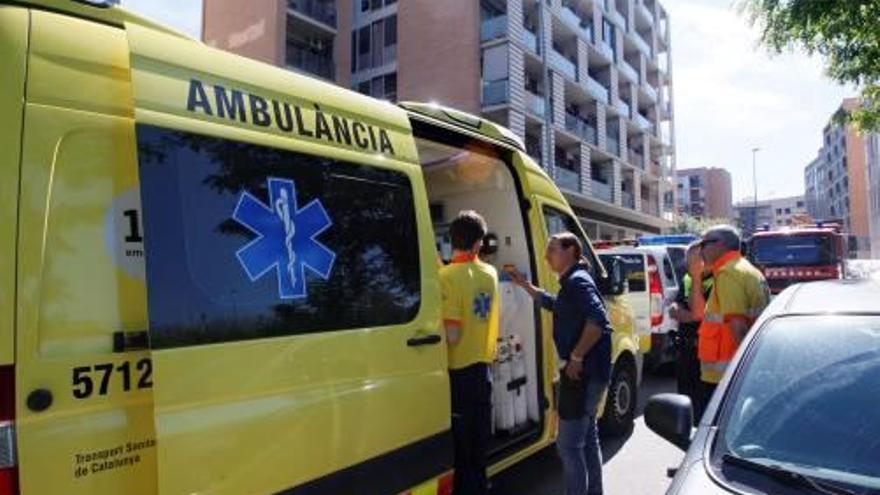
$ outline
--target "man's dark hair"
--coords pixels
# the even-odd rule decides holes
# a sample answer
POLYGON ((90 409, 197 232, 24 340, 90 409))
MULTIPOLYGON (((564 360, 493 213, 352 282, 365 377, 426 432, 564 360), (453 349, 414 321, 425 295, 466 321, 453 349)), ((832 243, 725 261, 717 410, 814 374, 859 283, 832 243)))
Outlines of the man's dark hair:
POLYGON ((487 232, 487 225, 483 217, 473 210, 467 210, 460 212, 450 225, 449 232, 453 249, 464 251, 471 250, 475 243, 482 240, 485 236, 487 232))

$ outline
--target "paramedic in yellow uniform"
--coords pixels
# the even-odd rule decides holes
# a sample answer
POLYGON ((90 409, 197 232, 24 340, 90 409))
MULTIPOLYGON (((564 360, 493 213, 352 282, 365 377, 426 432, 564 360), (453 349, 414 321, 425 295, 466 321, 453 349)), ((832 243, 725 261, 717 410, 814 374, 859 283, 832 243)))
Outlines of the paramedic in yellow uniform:
POLYGON ((689 270, 693 283, 692 293, 695 316, 702 321, 698 330, 698 356, 700 361, 702 389, 700 400, 705 407, 739 346, 751 326, 769 302, 769 289, 763 274, 740 254, 741 239, 738 232, 734 227, 722 225, 711 228, 704 233, 700 242, 701 259, 711 270, 714 280, 713 288, 709 293, 708 300, 704 301, 702 281, 703 264, 697 259, 689 265, 689 270), (705 308, 701 315, 696 308, 705 308))
POLYGON ((483 218, 474 211, 462 211, 451 224, 449 232, 454 253, 451 263, 440 270, 444 325, 447 337, 452 409, 452 424, 455 446, 455 458, 454 495, 483 495, 487 493, 486 456, 491 426, 491 364, 494 360, 499 327, 499 299, 497 273, 494 267, 479 260, 477 256, 488 228, 483 218))

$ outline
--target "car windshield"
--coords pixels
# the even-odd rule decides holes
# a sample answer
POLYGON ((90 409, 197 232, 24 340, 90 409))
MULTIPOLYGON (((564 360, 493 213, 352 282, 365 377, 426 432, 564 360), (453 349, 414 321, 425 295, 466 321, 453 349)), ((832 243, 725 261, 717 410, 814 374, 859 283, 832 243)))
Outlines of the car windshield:
POLYGON ((810 236, 792 235, 794 236, 770 237, 763 237, 755 238, 752 244, 751 253, 757 264, 764 265, 817 265, 834 263, 834 253, 832 239, 826 236, 810 236))
POLYGON ((752 356, 746 360, 735 382, 719 426, 719 441, 716 445, 716 455, 730 454, 767 465, 774 465, 806 475, 874 490, 880 489, 880 316, 797 316, 780 318, 769 322, 755 342, 752 356))

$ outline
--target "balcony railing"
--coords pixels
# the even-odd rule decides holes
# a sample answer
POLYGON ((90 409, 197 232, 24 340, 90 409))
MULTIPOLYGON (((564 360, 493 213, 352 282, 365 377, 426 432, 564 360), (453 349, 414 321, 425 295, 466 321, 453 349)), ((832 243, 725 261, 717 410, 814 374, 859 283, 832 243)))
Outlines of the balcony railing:
POLYGON ((630 107, 627 103, 620 99, 615 102, 616 107, 621 114, 630 119, 631 112, 630 114, 630 107))
POLYGON ((561 11, 561 16, 563 20, 569 24, 571 28, 579 29, 581 24, 582 19, 570 6, 567 1, 563 1, 563 5, 561 11))
POLYGON ((624 207, 632 209, 636 208, 635 207, 635 202, 632 193, 627 192, 623 191, 621 194, 622 203, 624 207))
POLYGON ((640 33, 636 32, 631 38, 639 50, 649 57, 653 57, 653 52, 650 44, 644 39, 640 33))
POLYGON ((528 49, 535 53, 540 53, 538 42, 537 35, 527 29, 523 29, 522 34, 522 41, 526 47, 528 49))
POLYGON ((643 169, 645 168, 645 161, 643 155, 634 151, 630 149, 628 152, 628 159, 630 163, 638 168, 643 169))
POLYGON ((288 44, 285 60, 287 65, 301 71, 313 74, 326 79, 333 79, 335 65, 330 54, 322 54, 314 52, 294 44, 288 44))
POLYGON ((482 103, 483 107, 499 105, 509 102, 509 83, 507 79, 489 82, 484 82, 482 86, 482 103))
POLYGON ((603 41, 598 43, 597 47, 601 53, 605 55, 609 61, 615 61, 614 51, 610 45, 603 41))
POLYGON ((610 135, 606 137, 606 151, 620 157, 620 150, 619 139, 610 135))
POLYGON ((556 182, 559 187, 576 192, 581 192, 581 186, 580 175, 577 171, 562 167, 556 167, 556 182))
POLYGON ((624 29, 624 33, 628 28, 627 21, 619 12, 615 10, 611 10, 606 14, 610 21, 616 24, 624 29))
POLYGON ((550 61, 553 66, 569 78, 575 80, 577 77, 577 71, 576 64, 571 61, 554 49, 550 51, 550 61))
POLYGON ((612 189, 611 185, 603 182, 598 181, 594 179, 591 182, 592 196, 602 200, 610 203, 613 202, 613 198, 612 189))
POLYGON ((607 104, 609 101, 609 90, 600 83, 591 77, 589 75, 586 83, 588 91, 598 100, 602 102, 607 104))
POLYGON ((288 7, 293 10, 334 28, 336 27, 336 9, 335 2, 331 1, 309 0, 288 0, 288 7))
POLYGON ((566 113, 565 120, 565 126, 568 131, 578 136, 585 141, 596 146, 597 140, 596 128, 586 121, 579 117, 568 113, 566 113))
POLYGON ((649 119, 639 113, 635 113, 634 119, 638 127, 643 130, 651 130, 653 127, 653 125, 649 119))
POLYGON ((643 2, 639 2, 637 8, 638 13, 650 24, 653 25, 654 21, 653 13, 651 11, 643 2))
POLYGON ((658 94, 656 89, 648 83, 642 85, 643 90, 648 97, 652 102, 656 102, 658 98, 658 94))
POLYGON ((532 113, 539 117, 543 118, 545 114, 545 101, 543 96, 526 91, 527 106, 528 110, 532 113))
POLYGON ((481 24, 481 41, 488 41, 503 37, 505 36, 507 31, 508 17, 505 15, 501 15, 483 20, 481 24))
POLYGON ((640 73, 625 60, 621 60, 619 68, 621 73, 625 75, 632 81, 637 83, 641 83, 640 73))

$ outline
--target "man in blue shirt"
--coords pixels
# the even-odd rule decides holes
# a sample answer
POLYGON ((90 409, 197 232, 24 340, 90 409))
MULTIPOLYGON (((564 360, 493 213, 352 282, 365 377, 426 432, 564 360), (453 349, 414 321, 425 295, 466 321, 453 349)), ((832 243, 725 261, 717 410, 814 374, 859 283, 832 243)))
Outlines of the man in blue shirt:
POLYGON ((611 325, 600 293, 589 272, 589 266, 582 256, 583 246, 574 234, 566 232, 552 236, 546 249, 545 258, 553 271, 559 274, 560 288, 558 295, 554 296, 534 286, 520 274, 514 271, 510 272, 512 280, 526 290, 533 298, 537 298, 543 308, 553 312, 553 335, 558 355, 564 364, 560 386, 559 411, 560 422, 557 448, 564 464, 566 495, 600 495, 602 491, 602 461, 596 420, 599 404, 610 379, 611 369, 611 325))

